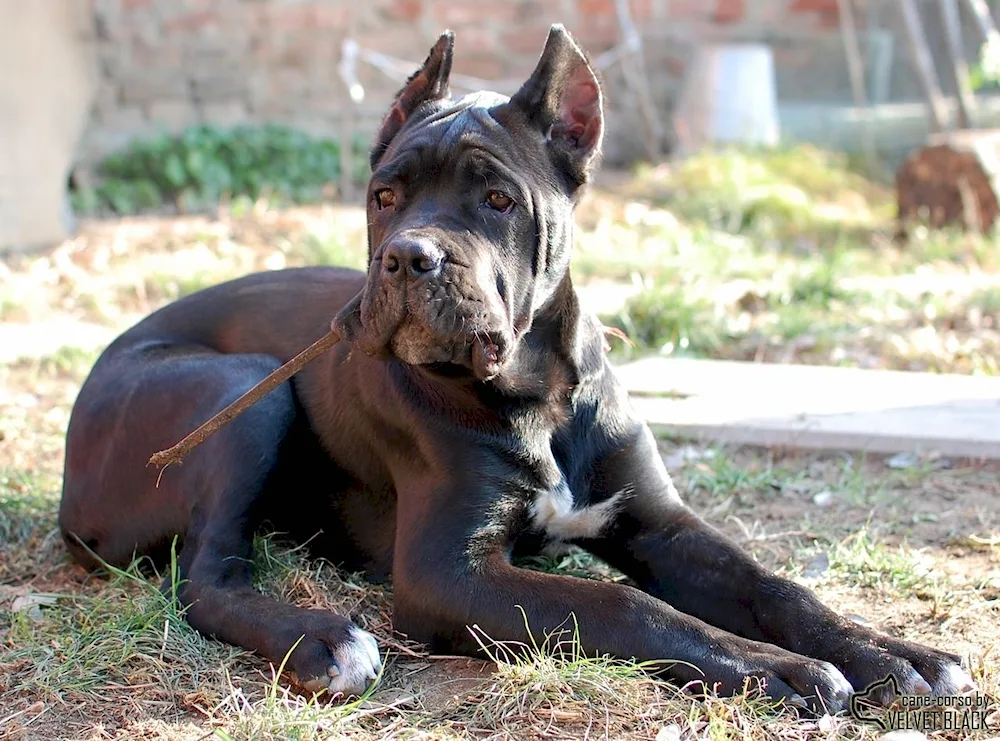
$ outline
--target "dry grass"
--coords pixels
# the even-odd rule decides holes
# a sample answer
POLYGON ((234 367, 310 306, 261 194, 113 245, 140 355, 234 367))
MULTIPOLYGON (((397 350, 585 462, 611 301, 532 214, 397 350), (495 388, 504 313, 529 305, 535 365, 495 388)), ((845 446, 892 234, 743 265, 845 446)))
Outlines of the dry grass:
MULTIPOLYGON (((272 211, 262 204, 252 212, 174 220, 140 219, 86 224, 79 237, 45 254, 0 263, 0 655, 0 739, 377 739, 541 738, 868 739, 877 733, 846 718, 803 719, 747 694, 738 698, 697 700, 626 663, 570 653, 559 660, 542 649, 513 654, 481 637, 497 662, 432 656, 391 629, 391 590, 372 586, 267 535, 256 542, 256 577, 259 588, 293 604, 344 611, 377 636, 389 659, 376 692, 348 706, 303 698, 288 691, 267 662, 191 631, 172 596, 159 593, 157 577, 137 563, 125 571, 90 576, 70 564, 55 527, 65 429, 71 403, 99 348, 124 326, 165 301, 231 275, 299 263, 362 263, 364 216, 358 209, 331 208, 272 211)), ((1000 693, 996 656, 1000 639, 1000 466, 969 461, 919 461, 909 470, 890 470, 881 459, 784 451, 706 450, 663 440, 663 453, 692 505, 737 538, 762 562, 810 585, 831 605, 897 635, 962 652, 985 690, 1000 693)), ((637 265, 698 266, 704 275, 720 264, 761 272, 795 256, 766 248, 750 254, 742 237, 663 238, 670 223, 656 205, 660 193, 647 189, 624 200, 598 193, 587 207, 579 267, 591 278, 589 300, 600 301, 609 278, 624 277, 637 265)), ((571 552, 534 560, 524 566, 605 579, 622 578, 584 554, 571 552)), ((830 192, 846 202, 857 181, 849 178, 830 192)), ((977 294, 976 304, 995 312, 993 294, 977 294)), ((876 208, 851 227, 868 228, 879 216, 876 208)), ((957 270, 961 249, 940 258, 957 270)), ((908 257, 910 269, 927 262, 918 250, 908 257)), ((829 285, 818 279, 810 285, 820 297, 829 285)), ((539 636, 539 642, 573 639, 539 636)))

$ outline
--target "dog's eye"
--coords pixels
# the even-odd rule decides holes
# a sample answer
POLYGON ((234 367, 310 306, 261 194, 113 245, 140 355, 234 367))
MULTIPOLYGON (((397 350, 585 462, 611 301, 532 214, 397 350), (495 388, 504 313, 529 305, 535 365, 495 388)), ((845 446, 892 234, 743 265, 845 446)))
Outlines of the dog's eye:
POLYGON ((380 210, 391 207, 395 204, 395 196, 394 191, 390 188, 383 188, 376 191, 373 195, 377 208, 380 210))
POLYGON ((495 190, 490 190, 487 194, 486 202, 494 210, 506 213, 510 211, 514 203, 513 199, 509 196, 501 191, 495 190))

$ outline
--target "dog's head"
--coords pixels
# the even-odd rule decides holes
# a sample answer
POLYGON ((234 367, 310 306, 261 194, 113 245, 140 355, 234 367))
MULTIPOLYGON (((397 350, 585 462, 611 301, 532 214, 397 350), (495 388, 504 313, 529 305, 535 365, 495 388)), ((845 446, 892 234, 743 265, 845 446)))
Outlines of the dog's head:
POLYGON ((408 364, 464 367, 482 381, 497 376, 567 274, 572 242, 572 211, 598 157, 604 130, 600 84, 582 52, 562 26, 552 26, 536 69, 512 98, 482 91, 455 101, 450 95, 449 81, 454 40, 450 31, 441 36, 424 63, 401 90, 378 131, 371 153, 372 176, 367 193, 369 264, 365 288, 336 318, 333 327, 367 354, 397 357, 408 364))

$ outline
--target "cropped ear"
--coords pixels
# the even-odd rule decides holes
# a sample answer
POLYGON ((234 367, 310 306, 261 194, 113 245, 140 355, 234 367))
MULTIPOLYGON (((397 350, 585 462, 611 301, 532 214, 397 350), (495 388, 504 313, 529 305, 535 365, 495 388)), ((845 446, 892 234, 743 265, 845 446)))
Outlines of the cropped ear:
POLYGON ((602 95, 598 80, 584 54, 560 23, 551 27, 537 67, 527 81, 511 99, 511 103, 527 115, 530 122, 540 128, 545 135, 554 154, 564 161, 572 176, 581 184, 585 182, 600 151, 604 129, 602 95))
POLYGON ((448 98, 450 94, 449 80, 452 64, 454 44, 454 33, 448 29, 439 38, 430 51, 421 68, 411 75, 404 87, 399 91, 390 110, 383 120, 374 141, 370 154, 370 161, 373 171, 393 139, 417 109, 426 102, 448 98))

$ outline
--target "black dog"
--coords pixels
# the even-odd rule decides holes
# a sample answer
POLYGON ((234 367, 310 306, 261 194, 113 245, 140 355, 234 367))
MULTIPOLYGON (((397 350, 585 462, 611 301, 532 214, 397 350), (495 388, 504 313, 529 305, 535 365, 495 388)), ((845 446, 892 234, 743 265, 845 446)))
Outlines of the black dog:
POLYGON ((598 157, 604 129, 598 79, 563 27, 554 25, 534 74, 512 98, 484 92, 455 101, 448 95, 453 36, 446 32, 400 93, 376 136, 368 196, 369 272, 316 268, 258 274, 208 289, 159 310, 109 345, 83 386, 70 422, 60 524, 71 552, 83 564, 127 564, 136 553, 160 557, 179 534, 180 595, 192 626, 279 662, 300 638, 287 663, 296 680, 309 691, 362 692, 381 666, 376 641, 344 616, 280 604, 253 591, 250 561, 253 534, 263 522, 305 541, 320 555, 394 584, 395 628, 442 651, 476 653, 473 623, 496 641, 526 641, 525 621, 539 635, 575 618, 584 650, 640 660, 671 660, 664 673, 680 683, 700 679, 724 692, 740 691, 747 677, 760 677, 773 697, 840 711, 851 692, 893 673, 903 691, 949 693, 972 687, 956 656, 870 631, 831 612, 803 587, 769 573, 681 504, 646 425, 635 415, 604 356, 602 325, 581 310, 569 274, 574 208, 598 157), (151 454, 169 446, 326 331, 332 318, 346 340, 162 475, 146 464, 151 454), (629 575, 639 588, 522 570, 512 565, 513 555, 537 551, 548 539, 578 544, 629 575))

